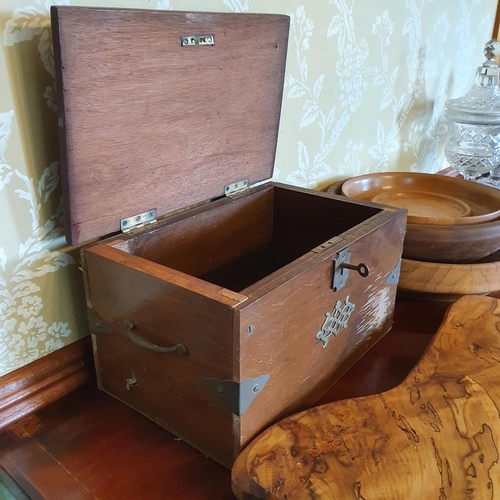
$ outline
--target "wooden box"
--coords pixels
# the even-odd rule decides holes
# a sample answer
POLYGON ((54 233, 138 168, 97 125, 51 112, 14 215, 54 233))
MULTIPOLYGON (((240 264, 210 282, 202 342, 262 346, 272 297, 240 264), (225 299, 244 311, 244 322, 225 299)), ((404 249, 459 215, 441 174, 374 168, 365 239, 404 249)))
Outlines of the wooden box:
POLYGON ((229 467, 243 446, 268 424, 314 403, 334 381, 390 328, 406 219, 405 211, 270 182, 239 191, 272 176, 282 94, 289 19, 280 15, 220 14, 58 7, 52 8, 67 235, 70 244, 94 242, 83 249, 82 258, 99 387, 229 467), (122 235, 118 230, 133 227, 137 218, 138 227, 122 235))

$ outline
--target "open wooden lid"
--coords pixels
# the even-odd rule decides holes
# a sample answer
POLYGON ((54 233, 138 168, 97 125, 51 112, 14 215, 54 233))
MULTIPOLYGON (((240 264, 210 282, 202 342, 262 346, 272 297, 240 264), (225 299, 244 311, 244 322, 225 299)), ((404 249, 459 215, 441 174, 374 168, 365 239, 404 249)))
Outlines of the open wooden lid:
POLYGON ((155 208, 160 216, 224 194, 224 186, 245 179, 251 184, 272 177, 280 112, 289 24, 288 16, 259 14, 198 13, 71 7, 52 7, 52 16, 58 97, 62 173, 64 188, 67 239, 70 244, 77 244, 120 230, 120 220, 155 208), (181 45, 182 37, 214 36, 214 45, 181 45))

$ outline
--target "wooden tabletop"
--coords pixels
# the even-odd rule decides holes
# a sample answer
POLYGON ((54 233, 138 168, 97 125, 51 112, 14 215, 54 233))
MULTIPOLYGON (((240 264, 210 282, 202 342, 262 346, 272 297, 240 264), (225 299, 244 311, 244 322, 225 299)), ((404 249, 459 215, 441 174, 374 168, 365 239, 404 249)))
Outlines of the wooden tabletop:
MULTIPOLYGON (((235 498, 231 492, 230 471, 172 435, 138 413, 96 389, 95 384, 89 384, 13 425, 0 434, 0 464, 33 499, 68 499, 132 500, 136 499, 203 500, 227 500, 235 498)), ((320 400, 318 404, 384 391, 400 383, 422 355, 440 324, 449 304, 417 301, 397 297, 394 327, 381 341, 337 382, 320 400)))

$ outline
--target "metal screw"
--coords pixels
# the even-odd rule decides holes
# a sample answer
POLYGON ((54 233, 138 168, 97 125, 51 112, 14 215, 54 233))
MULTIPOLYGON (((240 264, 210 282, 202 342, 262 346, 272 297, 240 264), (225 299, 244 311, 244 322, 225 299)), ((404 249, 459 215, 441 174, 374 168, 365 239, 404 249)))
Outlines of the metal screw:
POLYGON ((254 326, 253 325, 249 325, 251 326, 248 326, 247 330, 247 334, 250 335, 253 333, 254 326))
POLYGON ((154 217, 154 212, 152 211, 149 212, 149 217, 152 217, 150 218, 154 217))
POLYGON ((125 220, 123 221, 122 222, 122 226, 126 226, 127 225, 127 221, 125 220))
POLYGON ((253 390, 254 393, 258 392, 259 388, 259 385, 255 385, 252 390, 253 390))

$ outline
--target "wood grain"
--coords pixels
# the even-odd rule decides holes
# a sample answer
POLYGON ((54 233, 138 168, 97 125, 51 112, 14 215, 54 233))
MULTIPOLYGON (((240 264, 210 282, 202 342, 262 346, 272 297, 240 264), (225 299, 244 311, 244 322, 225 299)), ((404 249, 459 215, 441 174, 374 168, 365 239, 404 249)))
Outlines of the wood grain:
MULTIPOLYGON (((89 384, 35 413, 43 426, 21 438, 15 438, 9 429, 0 433, 0 462, 34 500, 39 498, 62 499, 85 498, 75 494, 75 481, 100 500, 126 499, 169 500, 235 500, 231 490, 230 471, 204 456, 201 452, 174 437, 155 423, 89 384), (32 453, 34 444, 45 457, 32 453), (45 494, 36 496, 36 489, 45 494)), ((393 328, 324 395, 320 402, 324 403, 345 398, 368 395, 392 388, 403 380, 419 359, 442 320, 446 306, 441 303, 426 303, 397 297, 393 328)))
MULTIPOLYGON (((276 277, 243 291, 250 298, 236 307, 240 310, 239 361, 241 378, 254 378, 264 373, 270 375, 269 383, 240 420, 242 445, 246 444, 263 428, 286 415, 314 404, 335 381, 389 330, 391 323, 397 284, 387 284, 386 280, 400 258, 404 230, 405 214, 401 212, 397 214, 380 213, 371 219, 387 217, 384 223, 371 221, 378 226, 376 231, 366 231, 369 222, 341 233, 345 239, 311 259, 311 254, 296 261, 288 268, 288 279, 281 281, 276 277), (333 261, 342 248, 349 248, 352 263, 365 263, 370 269, 369 277, 364 278, 351 270, 344 288, 334 293, 332 287, 333 261), (316 337, 324 323, 326 313, 332 314, 337 303, 344 305, 346 300, 356 305, 345 328, 331 336, 327 346, 316 337), (384 252, 372 252, 376 240, 384 240, 384 252)), ((289 204, 292 220, 294 211, 304 207, 304 203, 289 204)), ((323 223, 328 227, 328 216, 323 223)), ((353 207, 353 218, 356 211, 353 207)))
POLYGON ((61 161, 64 189, 67 237, 72 245, 120 230, 120 220, 156 207, 159 216, 204 200, 223 195, 225 185, 245 179, 252 183, 271 177, 274 163, 283 84, 289 22, 288 16, 259 14, 200 13, 68 7, 53 7, 52 18, 60 127, 61 161), (215 36, 215 46, 181 47, 181 36, 208 35, 215 36))
POLYGON ((94 340, 99 386, 229 467, 243 446, 257 433, 277 419, 314 403, 342 373, 387 332, 391 325, 397 284, 385 282, 400 259, 406 217, 404 210, 382 209, 373 204, 270 183, 228 200, 220 200, 165 219, 153 228, 99 243, 83 251, 89 305, 115 332, 110 335, 97 335, 94 340), (257 396, 250 409, 234 410, 244 397, 239 395, 232 406, 206 384, 232 381, 236 384, 270 374, 271 382, 257 396), (316 337, 328 313, 350 296, 358 308, 347 330, 326 349, 316 337), (352 271, 347 286, 338 294, 332 290, 333 261, 339 251, 348 247, 353 263, 359 263, 366 257, 372 274, 365 280, 352 271), (154 344, 167 347, 180 343, 186 346, 188 353, 184 358, 144 351, 128 340, 123 323, 128 318, 137 326, 137 334, 154 344), (373 252, 374 245, 381 238, 385 243, 384 253, 373 252), (321 244, 333 238, 335 242, 321 249, 321 244), (256 334, 247 334, 253 325, 256 334))
POLYGON ((430 294, 445 295, 486 294, 500 290, 500 261, 468 264, 456 264, 425 262, 403 259, 402 263, 399 287, 404 291, 430 294))
MULTIPOLYGON (((384 195, 400 193, 422 194, 445 195, 455 199, 466 204, 471 214, 464 217, 457 217, 453 219, 453 225, 468 225, 489 222, 500 218, 500 191, 488 186, 445 175, 437 175, 421 173, 399 172, 389 172, 382 174, 367 174, 346 180, 342 186, 342 192, 349 197, 375 201, 374 198, 383 193, 384 195)), ((438 213, 431 216, 428 224, 451 223, 447 214, 440 223, 438 213)), ((408 218, 408 223, 422 223, 422 219, 418 218, 414 219, 409 213, 408 218)), ((421 205, 426 205, 425 200, 421 205)))
POLYGON ((232 500, 229 471, 140 414, 89 384, 36 413, 37 417, 45 425, 39 430, 18 440, 9 430, 0 433, 0 463, 34 500, 43 499, 57 500, 61 499, 84 500, 97 498, 101 500, 135 500, 139 499, 158 500, 232 500))
POLYGON ((124 402, 223 463, 230 464, 234 459, 233 415, 206 386, 205 379, 233 380, 233 335, 234 307, 239 301, 235 292, 231 295, 219 293, 220 288, 151 262, 105 245, 96 245, 85 251, 92 307, 102 319, 112 327, 114 333, 93 336, 99 387, 124 402), (181 343, 187 348, 187 355, 153 352, 137 346, 128 338, 124 322, 128 318, 135 326, 134 332, 145 340, 166 348, 181 343))
POLYGON ((406 259, 456 264, 472 262, 482 259, 496 252, 500 247, 500 220, 487 223, 467 226, 435 226, 412 224, 408 224, 404 247, 404 255, 406 259))
POLYGON ((119 237, 124 241, 112 244, 116 247, 137 256, 213 283, 218 281, 217 276, 218 270, 232 265, 234 261, 270 246, 273 239, 273 206, 274 190, 268 186, 255 188, 251 194, 234 198, 226 198, 165 220, 149 230, 136 235, 119 237))
POLYGON ((92 379, 93 363, 89 338, 84 338, 35 361, 0 378, 0 429, 53 402, 79 387, 92 379))
POLYGON ((499 446, 500 441, 499 406, 500 301, 494 298, 469 296, 461 299, 452 306, 426 353, 404 382, 392 390, 376 395, 327 404, 290 417, 273 426, 256 439, 239 457, 233 468, 233 489, 239 498, 307 500, 311 498, 385 500, 435 498, 446 500, 478 499, 483 500, 500 498, 498 487, 500 483, 499 446))

